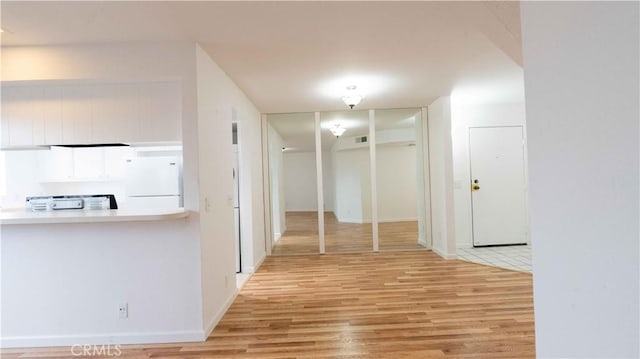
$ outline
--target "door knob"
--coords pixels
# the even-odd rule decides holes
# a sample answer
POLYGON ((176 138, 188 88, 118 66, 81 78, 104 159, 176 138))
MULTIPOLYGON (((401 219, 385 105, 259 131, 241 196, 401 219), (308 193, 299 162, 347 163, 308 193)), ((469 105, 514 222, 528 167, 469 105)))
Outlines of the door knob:
POLYGON ((472 188, 473 191, 476 191, 480 189, 481 188, 477 185, 473 185, 472 188))

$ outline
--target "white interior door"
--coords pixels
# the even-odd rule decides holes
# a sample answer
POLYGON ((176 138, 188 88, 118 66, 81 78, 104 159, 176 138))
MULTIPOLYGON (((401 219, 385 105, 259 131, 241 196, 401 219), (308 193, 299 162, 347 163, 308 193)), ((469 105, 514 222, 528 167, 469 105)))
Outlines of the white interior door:
POLYGON ((471 169, 472 212, 473 238, 474 246, 518 244, 527 242, 526 200, 523 129, 520 125, 511 127, 493 127, 469 128, 469 144, 471 169))

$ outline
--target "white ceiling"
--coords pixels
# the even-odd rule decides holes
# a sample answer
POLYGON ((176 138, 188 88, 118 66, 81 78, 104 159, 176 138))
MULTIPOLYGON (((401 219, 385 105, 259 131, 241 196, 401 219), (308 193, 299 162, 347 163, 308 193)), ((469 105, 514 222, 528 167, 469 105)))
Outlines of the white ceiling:
POLYGON ((218 2, 112 2, 102 1, 80 2, 57 2, 1 1, 1 26, 8 31, 2 34, 2 46, 106 43, 152 41, 197 41, 241 88, 263 113, 342 110, 346 107, 339 99, 342 89, 348 85, 357 85, 366 96, 359 108, 402 108, 429 105, 435 98, 455 92, 485 101, 508 101, 522 96, 522 80, 518 2, 218 2))

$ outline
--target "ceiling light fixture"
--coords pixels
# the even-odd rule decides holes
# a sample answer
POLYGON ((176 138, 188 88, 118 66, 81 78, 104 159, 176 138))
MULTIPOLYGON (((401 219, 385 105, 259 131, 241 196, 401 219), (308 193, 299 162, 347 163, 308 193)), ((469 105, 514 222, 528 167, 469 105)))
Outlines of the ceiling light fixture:
POLYGON ((331 133, 337 138, 341 136, 344 133, 346 129, 342 127, 341 126, 339 123, 335 123, 330 129, 331 133))
POLYGON ((343 102, 347 105, 352 109, 361 102, 364 97, 356 91, 357 87, 353 85, 351 86, 347 86, 345 95, 341 98, 343 102))

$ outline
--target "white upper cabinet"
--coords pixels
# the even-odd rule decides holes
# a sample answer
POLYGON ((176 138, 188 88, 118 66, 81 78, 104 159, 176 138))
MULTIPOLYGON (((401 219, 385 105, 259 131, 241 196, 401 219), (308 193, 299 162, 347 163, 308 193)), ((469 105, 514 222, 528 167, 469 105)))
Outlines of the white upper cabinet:
POLYGON ((92 133, 92 116, 93 86, 77 86, 64 86, 62 89, 61 98, 62 120, 62 144, 77 144, 92 143, 93 138, 92 133))
POLYGON ((97 143, 134 142, 140 137, 140 132, 139 107, 140 103, 139 94, 140 85, 126 84, 110 84, 96 87, 92 110, 93 114, 92 118, 93 122, 93 140, 97 143))
POLYGON ((63 136, 62 97, 62 87, 58 86, 53 86, 49 87, 44 87, 42 95, 43 101, 41 101, 43 119, 44 139, 44 143, 50 145, 63 143, 63 136))
POLYGON ((180 82, 153 82, 144 83, 73 84, 69 85, 33 85, 3 86, 2 93, 2 148, 26 146, 66 144, 117 143, 174 142, 181 141, 181 126, 182 102, 180 82))
POLYGON ((3 144, 10 146, 30 146, 44 142, 44 131, 42 119, 42 105, 39 100, 42 96, 42 88, 27 86, 17 86, 15 87, 4 87, 2 93, 2 118, 3 144))
POLYGON ((140 99, 140 141, 147 142, 179 141, 181 136, 181 91, 180 84, 176 82, 164 82, 162 83, 145 84, 141 86, 140 99))

